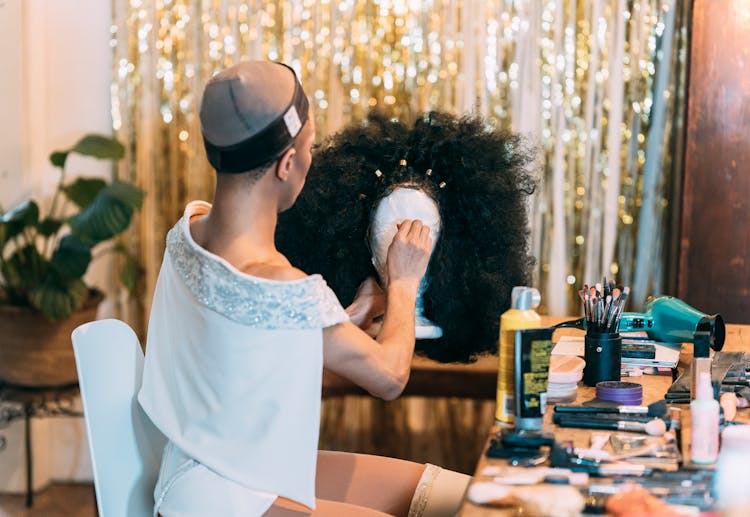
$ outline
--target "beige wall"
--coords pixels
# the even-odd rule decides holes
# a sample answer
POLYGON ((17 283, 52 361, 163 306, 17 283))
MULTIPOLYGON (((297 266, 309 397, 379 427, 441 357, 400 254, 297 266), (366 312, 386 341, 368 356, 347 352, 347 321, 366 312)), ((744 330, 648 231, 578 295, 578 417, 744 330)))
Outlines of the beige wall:
MULTIPOLYGON (((53 149, 71 145, 84 133, 94 131, 111 133, 109 90, 111 65, 110 32, 110 3, 102 0, 3 0, 0 4, 0 116, 3 122, 0 126, 0 203, 5 208, 32 195, 36 198, 50 195, 57 179, 56 171, 49 165, 48 156, 53 149)), ((73 173, 108 173, 108 165, 92 160, 72 160, 68 168, 73 173)))
MULTIPOLYGON (((48 161, 50 151, 74 144, 81 135, 88 132, 111 133, 109 90, 111 67, 110 29, 111 21, 109 0, 0 0, 0 205, 5 210, 30 196, 48 204, 58 177, 48 161)), ((84 428, 79 418, 34 419, 32 424, 35 476, 35 486, 39 487, 54 479, 91 479, 91 474, 84 428)), ((23 459, 23 422, 16 422, 8 428, 0 430, 8 442, 5 450, 0 452, 0 491, 21 491, 25 489, 25 467, 23 459)), ((109 174, 109 164, 72 157, 67 166, 71 174, 109 174)), ((86 280, 97 285, 107 281, 111 274, 106 264, 99 262, 94 265, 86 280)))
POLYGON ((22 101, 21 46, 21 2, 17 0, 0 3, 0 118, 1 122, 0 127, 0 207, 6 210, 21 198, 25 189, 22 183, 21 174, 23 163, 22 135, 23 131, 22 101))

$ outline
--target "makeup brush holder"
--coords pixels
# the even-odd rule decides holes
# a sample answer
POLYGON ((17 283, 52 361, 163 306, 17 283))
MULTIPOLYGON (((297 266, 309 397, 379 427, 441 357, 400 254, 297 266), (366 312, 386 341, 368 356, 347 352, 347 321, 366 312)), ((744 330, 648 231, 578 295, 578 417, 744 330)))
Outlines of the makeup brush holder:
POLYGON ((621 368, 621 355, 622 339, 619 333, 603 333, 587 332, 585 339, 584 358, 586 363, 583 372, 583 381, 586 386, 596 386, 597 383, 603 381, 619 381, 621 368))

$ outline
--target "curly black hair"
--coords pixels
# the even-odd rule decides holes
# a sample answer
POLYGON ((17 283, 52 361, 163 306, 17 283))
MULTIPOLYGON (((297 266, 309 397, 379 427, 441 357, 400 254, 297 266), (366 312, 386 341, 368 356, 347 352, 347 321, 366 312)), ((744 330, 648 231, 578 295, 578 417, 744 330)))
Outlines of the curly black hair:
POLYGON ((378 201, 400 184, 414 184, 428 192, 437 202, 442 222, 441 232, 430 262, 428 287, 424 295, 424 315, 442 328, 443 336, 439 339, 418 341, 417 350, 440 362, 467 362, 475 359, 477 354, 497 351, 499 317, 509 306, 512 286, 528 285, 533 258, 528 253, 527 197, 533 193, 537 181, 530 169, 535 151, 519 134, 492 128, 480 117, 458 117, 444 112, 430 112, 419 118, 411 127, 380 112, 371 112, 365 121, 347 128, 325 140, 315 155, 306 185, 293 208, 280 215, 275 243, 294 265, 309 273, 321 273, 345 306, 351 302, 360 283, 369 276, 377 277, 366 240, 372 212, 378 201))

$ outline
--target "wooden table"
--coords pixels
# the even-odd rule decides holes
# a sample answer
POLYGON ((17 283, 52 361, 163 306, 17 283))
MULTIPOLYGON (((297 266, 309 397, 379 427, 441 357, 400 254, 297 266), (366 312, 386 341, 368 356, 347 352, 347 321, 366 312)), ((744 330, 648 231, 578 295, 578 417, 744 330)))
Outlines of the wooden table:
MULTIPOLYGON (((496 396, 497 382, 498 359, 497 355, 484 355, 471 364, 448 363, 440 363, 427 358, 415 355, 413 359, 410 378, 402 396, 453 397, 494 400, 496 396)), ((366 394, 366 392, 348 381, 329 372, 325 372, 323 383, 323 397, 356 394, 366 394)), ((575 318, 572 317, 542 316, 542 326, 549 326, 575 318)), ((555 339, 562 335, 583 335, 580 330, 566 328, 555 331, 555 339)))
MULTIPOLYGON (((629 381, 638 382, 643 385, 643 404, 647 405, 663 398, 672 381, 671 377, 667 375, 655 375, 626 379, 629 381)), ((586 430, 556 427, 552 422, 553 407, 548 407, 546 411, 543 424, 545 429, 554 433, 558 441, 563 440, 572 440, 576 447, 587 447, 590 431, 586 430)), ((727 325, 727 335, 723 351, 750 351, 750 325, 727 325)), ((511 511, 478 506, 465 500, 460 516, 465 517, 497 517, 503 515, 516 515, 515 510, 511 511)), ((487 465, 502 465, 504 460, 488 459, 483 452, 479 460, 475 471, 474 480, 479 481, 489 481, 490 479, 479 474, 487 465)), ((689 436, 689 417, 687 404, 675 405, 683 408, 683 452, 688 452, 689 436)), ((576 404, 595 398, 595 388, 583 386, 582 382, 579 386, 576 404)), ((689 363, 692 352, 692 345, 687 344, 682 347, 680 362, 677 368, 683 368, 689 363)), ((554 324, 560 318, 543 318, 543 324, 548 325, 554 324)), ((489 433, 485 450, 498 428, 493 426, 489 433)), ((563 330, 555 332, 555 340, 562 334, 563 330)), ((743 410, 742 419, 748 418, 747 410, 743 410)), ((565 333, 572 332, 566 329, 565 333)))
MULTIPOLYGON (((497 355, 487 355, 479 358, 476 362, 468 364, 452 363, 445 364, 420 356, 414 356, 409 381, 401 396, 444 397, 453 397, 494 400, 496 396, 498 360, 497 355)), ((343 378, 325 370, 323 381, 323 398, 327 397, 347 395, 367 395, 366 391, 343 378)))

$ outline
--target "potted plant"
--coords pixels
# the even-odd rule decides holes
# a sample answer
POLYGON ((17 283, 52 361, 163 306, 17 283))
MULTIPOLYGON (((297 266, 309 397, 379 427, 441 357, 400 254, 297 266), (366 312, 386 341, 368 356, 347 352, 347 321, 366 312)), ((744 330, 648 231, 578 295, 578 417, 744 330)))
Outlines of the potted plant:
MULTIPOLYGON (((83 278, 92 260, 92 249, 100 243, 110 240, 127 229, 134 213, 142 204, 143 192, 132 184, 116 180, 109 183, 100 178, 79 177, 69 181, 66 177, 66 160, 72 153, 115 161, 123 158, 124 148, 117 140, 99 135, 86 135, 69 149, 51 153, 50 160, 59 170, 60 176, 48 214, 42 216, 38 202, 28 200, 6 212, 0 212, 0 329, 0 382, 28 386, 54 386, 76 382, 76 373, 70 338, 71 331, 77 326, 96 317, 96 308, 102 297, 100 292, 87 286, 83 278)), ((134 288, 138 268, 132 257, 128 256, 120 275, 121 282, 130 290, 134 288)), ((123 252, 125 248, 115 243, 110 249, 123 252)))

